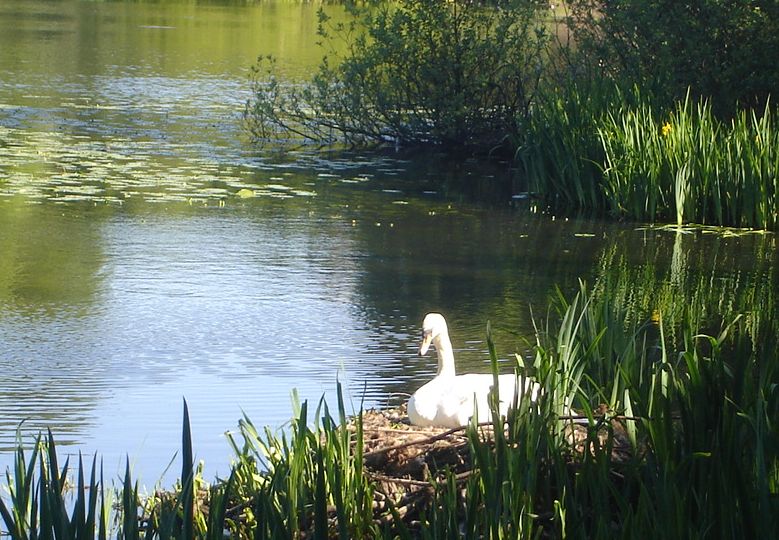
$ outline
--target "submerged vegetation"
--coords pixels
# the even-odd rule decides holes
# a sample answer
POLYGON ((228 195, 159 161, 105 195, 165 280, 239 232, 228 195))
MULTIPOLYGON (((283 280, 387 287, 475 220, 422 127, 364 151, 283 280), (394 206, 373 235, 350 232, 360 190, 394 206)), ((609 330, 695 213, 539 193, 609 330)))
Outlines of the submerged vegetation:
POLYGON ((557 211, 581 210, 641 221, 665 221, 776 229, 779 218, 779 154, 777 116, 769 96, 779 80, 779 70, 769 57, 776 44, 778 13, 764 2, 709 2, 668 6, 657 2, 574 0, 553 8, 546 2, 510 0, 493 2, 429 0, 404 0, 392 3, 365 2, 351 8, 352 24, 332 24, 322 9, 320 34, 326 55, 317 74, 302 84, 281 82, 272 59, 261 59, 254 71, 253 94, 245 109, 246 124, 256 141, 279 140, 354 145, 387 144, 404 147, 432 146, 479 153, 506 152, 515 155, 529 193, 557 211))
MULTIPOLYGON (((8 475, 8 498, 0 506, 4 529, 14 538, 160 537, 221 538, 225 532, 237 537, 272 538, 316 538, 575 537, 580 538, 649 537, 770 537, 779 525, 779 371, 776 317, 761 320, 724 310, 715 332, 701 333, 693 304, 674 314, 674 338, 662 313, 675 299, 658 295, 655 311, 647 317, 636 318, 641 306, 616 293, 620 285, 601 282, 590 292, 584 287, 571 301, 558 295, 544 325, 539 322, 530 352, 517 358, 517 375, 534 377, 545 389, 535 406, 525 399, 504 423, 471 425, 459 430, 434 430, 420 434, 402 422, 402 414, 363 412, 349 418, 340 394, 335 414, 321 401, 313 415, 304 401, 287 431, 258 430, 247 417, 240 421, 240 438, 229 438, 236 454, 229 477, 207 485, 194 468, 186 405, 182 443, 182 480, 174 490, 142 498, 128 468, 122 486, 108 487, 94 461, 87 479, 80 458, 75 492, 68 496, 69 464, 59 467, 53 436, 36 440, 29 455, 20 442, 14 471, 8 475)), ((493 369, 497 369, 497 355, 491 346, 493 369)))

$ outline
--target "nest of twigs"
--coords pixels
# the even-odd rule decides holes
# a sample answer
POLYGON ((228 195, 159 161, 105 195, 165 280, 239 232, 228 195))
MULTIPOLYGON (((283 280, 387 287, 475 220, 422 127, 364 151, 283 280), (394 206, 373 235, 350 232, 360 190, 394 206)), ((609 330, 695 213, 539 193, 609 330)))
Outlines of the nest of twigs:
MULTIPOLYGON (((410 516, 429 499, 436 482, 444 480, 446 471, 453 472, 458 483, 464 482, 474 472, 465 427, 454 429, 412 426, 408 423, 405 406, 394 409, 384 410, 368 410, 363 413, 364 460, 366 473, 376 484, 376 500, 373 507, 380 512, 385 508, 387 499, 391 499, 399 515, 405 518, 410 516)), ((566 418, 569 422, 564 432, 570 444, 571 453, 569 463, 573 469, 585 451, 594 452, 597 444, 601 449, 608 448, 614 464, 623 463, 634 453, 623 424, 628 418, 609 416, 606 406, 594 411, 594 418, 600 422, 592 428, 585 415, 572 415, 566 418)), ((492 426, 486 423, 479 427, 488 441, 491 436, 492 426)))

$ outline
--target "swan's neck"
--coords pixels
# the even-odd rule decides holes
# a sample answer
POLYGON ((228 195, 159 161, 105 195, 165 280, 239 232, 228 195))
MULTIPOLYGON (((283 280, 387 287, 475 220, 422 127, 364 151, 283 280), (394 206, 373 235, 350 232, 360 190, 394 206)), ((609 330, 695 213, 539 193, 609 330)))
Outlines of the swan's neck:
POLYGON ((455 366, 452 346, 448 335, 444 334, 439 334, 434 340, 438 358, 438 365, 437 376, 455 376, 455 366))

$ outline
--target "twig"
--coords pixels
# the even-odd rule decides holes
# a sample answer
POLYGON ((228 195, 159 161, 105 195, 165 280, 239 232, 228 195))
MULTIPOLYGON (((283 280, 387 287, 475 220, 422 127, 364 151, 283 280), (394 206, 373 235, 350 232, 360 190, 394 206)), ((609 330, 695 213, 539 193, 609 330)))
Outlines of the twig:
MULTIPOLYGON (((369 476, 374 480, 390 483, 394 483, 404 485, 428 488, 442 485, 446 481, 444 480, 435 482, 393 477, 383 475, 376 473, 368 472, 369 476)), ((474 473, 471 469, 455 475, 455 482, 459 483, 468 478, 474 473)))
MULTIPOLYGON (((421 445, 431 443, 448 437, 459 432, 465 431, 469 426, 462 426, 457 428, 452 428, 441 433, 424 438, 406 442, 391 446, 371 451, 364 454, 365 458, 416 445, 421 445)), ((608 416, 606 415, 596 415, 593 419, 608 420, 622 420, 631 421, 652 420, 649 418, 621 415, 608 416)), ((586 415, 562 415, 557 417, 558 420, 589 420, 590 417, 586 415)), ((402 430, 393 430, 385 428, 377 428, 377 430, 415 434, 420 434, 420 431, 402 430)), ((490 427, 494 425, 492 421, 478 423, 476 427, 490 427)), ((679 419, 679 416, 673 416, 672 419, 679 419)))
MULTIPOLYGON (((639 417, 620 415, 609 416, 605 415, 594 415, 592 419, 598 419, 602 420, 611 419, 621 420, 638 421, 646 419, 644 417, 639 417)), ((563 415, 556 417, 560 420, 586 420, 590 418, 585 415, 563 415)))
POLYGON ((370 432, 375 431, 375 432, 398 433, 414 435, 428 435, 429 431, 412 430, 408 429, 386 428, 369 428, 363 427, 364 432, 370 432))
POLYGON ((423 487, 432 487, 431 483, 426 481, 422 481, 410 479, 398 478, 383 475, 376 473, 369 472, 368 475, 374 480, 382 482, 393 483, 410 486, 423 487))
MULTIPOLYGON (((605 415, 593 415, 593 419, 610 420, 617 420, 640 421, 645 420, 650 421, 654 419, 650 417, 641 417, 621 415, 615 415, 611 416, 605 415)), ((563 415, 556 417, 561 420, 580 420, 589 419, 589 417, 585 415, 563 415)), ((682 419, 680 415, 671 415, 671 419, 676 420, 682 419)))
MULTIPOLYGON (((415 445, 426 444, 447 438, 449 436, 467 429, 467 426, 464 426, 456 428, 452 428, 446 431, 426 438, 409 441, 395 445, 371 451, 364 454, 364 457, 370 457, 391 451, 400 449, 415 445)), ((492 425, 489 423, 485 423, 485 425, 492 425)))

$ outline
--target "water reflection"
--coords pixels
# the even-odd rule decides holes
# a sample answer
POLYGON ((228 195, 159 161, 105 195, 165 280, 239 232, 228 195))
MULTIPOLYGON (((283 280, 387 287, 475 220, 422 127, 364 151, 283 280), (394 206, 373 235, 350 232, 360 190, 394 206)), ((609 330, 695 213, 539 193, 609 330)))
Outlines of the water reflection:
POLYGON ((99 291, 103 282, 100 270, 104 260, 99 226, 95 228, 95 222, 70 213, 64 215, 39 206, 26 204, 15 199, 0 205, 0 336, 0 370, 4 374, 0 402, 0 446, 6 447, 19 421, 26 419, 25 429, 34 432, 46 426, 62 426, 64 442, 74 442, 87 431, 93 422, 93 407, 99 396, 91 392, 96 382, 83 379, 85 371, 99 375, 103 368, 93 365, 92 353, 102 338, 93 332, 95 321, 93 314, 99 301, 99 291))
POLYGON ((737 315, 744 315, 755 336, 762 325, 764 331, 779 331, 775 317, 779 308, 776 286, 779 281, 777 266, 777 245, 775 235, 745 233, 741 236, 723 236, 722 231, 658 229, 645 229, 637 239, 623 234, 617 243, 604 249, 599 261, 595 289, 601 294, 608 294, 616 303, 625 307, 630 319, 626 321, 626 327, 637 321, 643 320, 661 312, 672 340, 681 339, 675 332, 683 322, 688 320, 701 330, 717 333, 722 324, 731 322, 737 315))

